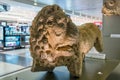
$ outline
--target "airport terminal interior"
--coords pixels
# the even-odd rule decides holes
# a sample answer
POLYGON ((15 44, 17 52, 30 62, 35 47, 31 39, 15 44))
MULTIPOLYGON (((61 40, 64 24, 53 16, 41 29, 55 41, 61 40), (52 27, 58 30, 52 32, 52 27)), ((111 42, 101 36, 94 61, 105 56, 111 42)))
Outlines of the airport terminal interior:
MULTIPOLYGON (((0 80, 120 80, 120 10, 119 10, 119 14, 115 15, 115 13, 112 15, 106 15, 102 12, 104 5, 104 3, 108 1, 108 6, 110 3, 110 9, 116 8, 115 5, 116 3, 118 7, 120 9, 120 0, 0 0, 0 80), (59 5, 63 10, 64 13, 71 18, 72 22, 77 26, 81 25, 85 23, 92 23, 96 25, 101 32, 102 33, 103 41, 102 39, 103 45, 103 50, 102 52, 98 52, 94 46, 90 49, 90 50, 85 56, 85 58, 82 64, 82 73, 80 77, 73 77, 70 73, 67 67, 68 66, 56 66, 54 70, 52 72, 46 71, 42 71, 32 72, 31 70, 34 58, 32 54, 31 55, 30 47, 31 45, 29 40, 31 36, 32 35, 29 35, 34 33, 30 33, 30 27, 34 27, 31 25, 34 23, 33 21, 38 13, 44 7, 49 5, 53 5, 54 4, 59 5)), ((55 41, 55 37, 53 37, 53 44, 55 41)), ((39 33, 37 34, 41 34, 43 33, 39 33)))

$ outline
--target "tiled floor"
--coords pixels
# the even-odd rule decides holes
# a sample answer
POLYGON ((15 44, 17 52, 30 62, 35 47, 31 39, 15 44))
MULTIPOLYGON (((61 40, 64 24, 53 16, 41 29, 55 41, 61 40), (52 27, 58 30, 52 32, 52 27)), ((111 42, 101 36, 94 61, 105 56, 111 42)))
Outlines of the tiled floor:
POLYGON ((98 59, 86 58, 86 60, 84 64, 83 65, 83 71, 82 76, 78 79, 77 79, 70 77, 69 72, 66 67, 63 67, 65 66, 55 68, 54 72, 53 73, 41 72, 36 72, 34 73, 30 71, 31 67, 30 67, 32 63, 32 58, 30 56, 29 49, 19 49, 21 50, 16 50, 10 51, 0 52, 0 80, 17 80, 21 79, 19 80, 105 80, 108 76, 119 63, 119 61, 115 60, 102 60, 98 59), (16 73, 13 75, 8 75, 11 73, 16 73), (20 79, 16 79, 15 79, 16 77, 20 79), (19 72, 20 73, 17 73, 15 72, 19 72), (20 72, 21 70, 23 72, 20 72))
POLYGON ((14 72, 18 71, 27 67, 30 67, 32 63, 32 58, 30 56, 29 49, 21 49, 17 50, 13 50, 9 51, 0 52, 0 76, 6 75, 14 72))
POLYGON ((0 52, 1 53, 5 54, 16 55, 26 57, 30 57, 28 58, 32 57, 30 55, 29 48, 25 48, 27 49, 20 49, 8 51, 4 51, 0 52))
POLYGON ((13 64, 2 62, 0 62, 0 76, 2 76, 6 74, 8 74, 14 71, 24 68, 25 67, 13 64))

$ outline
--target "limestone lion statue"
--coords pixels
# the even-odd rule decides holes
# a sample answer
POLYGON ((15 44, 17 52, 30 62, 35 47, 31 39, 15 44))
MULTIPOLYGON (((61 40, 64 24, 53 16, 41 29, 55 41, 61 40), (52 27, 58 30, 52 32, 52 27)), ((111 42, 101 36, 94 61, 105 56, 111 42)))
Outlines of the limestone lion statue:
POLYGON ((51 72, 57 66, 67 66, 68 70, 70 71, 71 75, 78 77, 82 74, 82 66, 84 57, 87 52, 94 46, 100 52, 102 52, 103 49, 102 44, 102 37, 101 32, 97 26, 95 24, 91 23, 87 23, 80 26, 76 26, 72 21, 70 17, 71 16, 66 15, 62 8, 61 9, 58 5, 54 4, 55 5, 50 5, 43 7, 41 11, 38 12, 38 13, 34 19, 30 28, 30 52, 33 59, 32 69, 31 70, 32 72, 43 71, 47 71, 51 72))

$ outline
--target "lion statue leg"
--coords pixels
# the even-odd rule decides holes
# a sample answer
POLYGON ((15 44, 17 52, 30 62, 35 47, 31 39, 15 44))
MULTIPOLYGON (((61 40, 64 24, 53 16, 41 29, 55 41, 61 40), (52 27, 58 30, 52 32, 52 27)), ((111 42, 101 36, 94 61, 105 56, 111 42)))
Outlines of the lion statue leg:
POLYGON ((102 36, 100 33, 96 39, 95 44, 94 42, 94 46, 98 52, 102 52, 103 51, 103 47, 102 36))
POLYGON ((83 59, 82 54, 80 54, 79 57, 75 58, 73 61, 73 63, 67 66, 69 71, 70 71, 70 74, 74 77, 80 77, 82 74, 83 59))
POLYGON ((40 64, 38 60, 36 59, 32 61, 34 62, 33 63, 31 71, 33 72, 44 71, 53 72, 54 68, 55 67, 48 67, 50 68, 46 67, 40 66, 40 64))

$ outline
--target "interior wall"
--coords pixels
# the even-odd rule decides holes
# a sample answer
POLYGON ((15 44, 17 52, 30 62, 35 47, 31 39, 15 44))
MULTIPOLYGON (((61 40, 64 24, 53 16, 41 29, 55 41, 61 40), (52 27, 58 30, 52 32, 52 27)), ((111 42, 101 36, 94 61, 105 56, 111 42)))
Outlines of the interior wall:
POLYGON ((103 53, 107 54, 106 55, 106 58, 109 59, 116 59, 120 60, 120 16, 103 16, 103 30, 102 28, 103 36, 104 49, 103 53))

